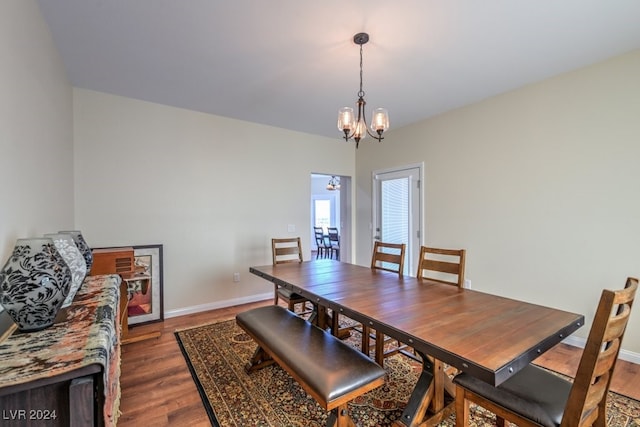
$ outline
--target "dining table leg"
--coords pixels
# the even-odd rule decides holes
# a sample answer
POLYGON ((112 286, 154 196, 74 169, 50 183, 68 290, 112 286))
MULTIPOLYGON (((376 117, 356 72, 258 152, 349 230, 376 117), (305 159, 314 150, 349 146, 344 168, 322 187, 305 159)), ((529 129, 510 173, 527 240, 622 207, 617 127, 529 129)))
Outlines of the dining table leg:
POLYGON ((327 311, 327 307, 320 304, 313 303, 314 309, 311 318, 313 319, 312 323, 317 326, 324 330, 332 328, 332 321, 327 311))
POLYGON ((340 328, 339 323, 339 313, 332 311, 330 314, 327 307, 317 303, 313 303, 313 309, 312 313, 308 319, 309 322, 324 330, 330 330, 332 334, 340 339, 347 339, 351 334, 348 328, 340 328))
POLYGON ((397 426, 416 427, 414 426, 435 426, 454 412, 455 408, 454 404, 455 400, 446 401, 445 375, 442 362, 427 356, 421 352, 417 351, 422 360, 422 370, 414 389, 400 419, 394 423, 397 426))

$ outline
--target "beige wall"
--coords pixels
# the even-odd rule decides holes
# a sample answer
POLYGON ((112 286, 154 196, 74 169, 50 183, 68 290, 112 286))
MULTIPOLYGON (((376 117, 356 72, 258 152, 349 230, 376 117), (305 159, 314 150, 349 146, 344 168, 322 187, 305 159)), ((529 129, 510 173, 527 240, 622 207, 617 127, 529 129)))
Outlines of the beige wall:
MULTIPOLYGON (((467 275, 475 289, 586 314, 588 324, 576 334, 586 337, 602 288, 621 288, 627 276, 640 276, 640 166, 640 50, 599 64, 528 86, 390 133, 382 144, 364 145, 357 151, 357 232, 358 262, 367 265, 370 255, 371 171, 425 161, 424 197, 425 201, 424 243, 435 246, 467 249, 467 275)), ((633 312, 623 348, 640 354, 640 314, 633 312)))
POLYGON ((74 106, 76 173, 76 223, 92 246, 144 245, 160 243, 164 245, 164 274, 165 310, 174 313, 247 301, 272 293, 272 286, 247 272, 250 265, 271 263, 270 238, 300 235, 305 251, 310 250, 310 216, 311 172, 332 171, 337 174, 354 175, 355 157, 353 146, 336 139, 329 139, 91 91, 74 89, 74 106), (233 272, 240 272, 241 283, 233 283, 233 272), (296 227, 296 232, 288 232, 289 223, 296 227))
MULTIPOLYGON (((0 256, 8 258, 16 238, 74 227, 82 230, 92 246, 165 244, 165 310, 175 313, 192 308, 241 302, 269 292, 268 285, 247 273, 248 265, 269 262, 269 238, 273 235, 299 234, 308 248, 310 173, 323 171, 350 176, 355 176, 357 261, 367 266, 370 254, 371 170, 425 161, 425 244, 468 248, 467 275, 476 289, 583 313, 591 320, 601 288, 619 288, 627 275, 639 275, 640 251, 634 240, 640 233, 640 173, 637 164, 640 152, 640 51, 564 75, 389 133, 383 144, 362 144, 355 160, 353 148, 337 139, 329 139, 83 90, 72 90, 48 31, 33 0, 0 1, 0 177, 4 191, 0 209, 0 256), (241 272, 241 283, 232 283, 232 273, 241 272), (296 233, 288 233, 287 224, 295 224, 296 233), (278 167, 287 162, 289 170, 278 167)), ((640 316, 633 313, 624 348, 640 354, 640 316)))
POLYGON ((66 78, 65 70, 35 1, 29 0, 9 0, 0 2, 0 181, 2 189, 0 205, 0 262, 4 263, 9 256, 17 238, 37 236, 73 227, 73 189, 72 90, 66 78))

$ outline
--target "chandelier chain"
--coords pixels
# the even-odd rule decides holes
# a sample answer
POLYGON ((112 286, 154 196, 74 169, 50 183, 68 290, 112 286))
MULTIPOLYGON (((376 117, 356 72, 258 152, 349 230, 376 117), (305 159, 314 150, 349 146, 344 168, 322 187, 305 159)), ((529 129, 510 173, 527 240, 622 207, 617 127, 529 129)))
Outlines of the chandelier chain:
POLYGON ((360 97, 364 97, 365 93, 363 90, 363 46, 364 45, 360 44, 360 83, 358 95, 360 97))

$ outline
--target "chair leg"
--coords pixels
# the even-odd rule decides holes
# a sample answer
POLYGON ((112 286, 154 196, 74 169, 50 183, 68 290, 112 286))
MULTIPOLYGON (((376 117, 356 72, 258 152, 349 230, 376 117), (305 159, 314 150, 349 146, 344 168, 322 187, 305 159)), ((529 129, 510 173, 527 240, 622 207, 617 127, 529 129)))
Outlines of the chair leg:
POLYGON ((455 409, 456 417, 456 427, 469 427, 469 421, 470 413, 469 409, 470 403, 465 397, 465 390, 460 387, 456 387, 455 409))
POLYGON ((375 348, 375 360, 380 366, 384 366, 384 334, 376 329, 375 335, 376 333, 375 348))
POLYGON ((370 355, 370 330, 368 326, 362 323, 361 351, 368 356, 370 355))

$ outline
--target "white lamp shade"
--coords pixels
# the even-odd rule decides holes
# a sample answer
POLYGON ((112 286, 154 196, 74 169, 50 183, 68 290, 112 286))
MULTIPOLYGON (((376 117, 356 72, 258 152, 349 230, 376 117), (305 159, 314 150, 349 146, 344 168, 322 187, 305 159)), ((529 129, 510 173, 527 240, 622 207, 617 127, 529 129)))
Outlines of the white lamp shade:
POLYGON ((355 122, 354 109, 351 107, 344 107, 339 110, 339 115, 338 119, 337 126, 340 131, 346 131, 344 130, 351 131, 355 126, 355 122))
POLYGON ((371 125, 371 130, 375 132, 382 131, 386 131, 389 127, 389 120, 388 111, 383 108, 377 108, 373 111, 371 125))

